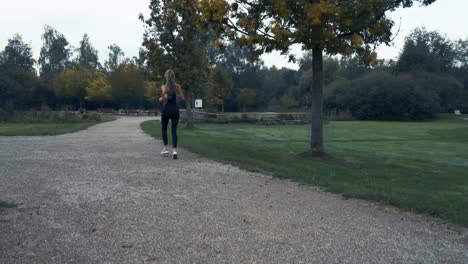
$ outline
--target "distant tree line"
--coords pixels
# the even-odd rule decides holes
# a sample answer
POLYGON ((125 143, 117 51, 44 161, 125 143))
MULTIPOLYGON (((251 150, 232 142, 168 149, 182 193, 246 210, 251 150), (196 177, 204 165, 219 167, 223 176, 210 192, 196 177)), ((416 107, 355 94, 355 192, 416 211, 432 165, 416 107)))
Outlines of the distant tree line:
POLYGON ((468 66, 467 62, 468 40, 452 41, 439 33, 420 28, 415 30, 406 37, 405 44, 397 61, 380 61, 375 67, 367 67, 354 59, 337 61, 330 60, 328 64, 328 71, 334 71, 325 90, 325 107, 327 111, 350 112, 355 119, 374 120, 420 120, 429 119, 440 113, 456 110, 468 111, 468 66))
MULTIPOLYGON (((397 60, 377 60, 374 64, 365 63, 359 56, 324 57, 324 110, 329 115, 346 113, 357 119, 372 120, 420 120, 429 119, 440 113, 452 111, 458 109, 468 112, 468 39, 453 41, 437 32, 419 28, 406 37, 405 44, 397 60)), ((279 69, 275 67, 267 68, 260 62, 252 63, 247 60, 247 51, 234 47, 228 47, 214 59, 210 88, 205 96, 212 104, 223 106, 226 111, 243 111, 247 110, 268 111, 304 111, 311 105, 310 86, 312 75, 312 53, 307 53, 299 61, 299 70, 294 70, 285 68, 279 69)))
MULTIPOLYGON (((232 45, 213 47, 209 45, 209 34, 199 36, 191 42, 166 38, 165 49, 154 44, 148 35, 138 57, 126 58, 124 53, 117 44, 109 45, 109 55, 102 66, 99 61, 98 53, 91 43, 88 35, 84 35, 77 48, 72 47, 63 34, 46 25, 42 38, 43 42, 38 61, 34 59, 30 46, 24 42, 20 35, 14 35, 0 54, 0 108, 7 110, 51 109, 142 108, 156 108, 160 92, 160 86, 163 82, 161 73, 168 68, 175 68, 178 79, 186 82, 192 99, 203 98, 209 111, 305 111, 311 104, 310 89, 312 65, 312 54, 308 53, 299 59, 299 70, 285 68, 265 67, 261 60, 251 60, 249 48, 232 45), (197 72, 192 72, 194 67, 185 67, 184 58, 190 58, 197 72), (190 81, 195 74, 198 81, 202 75, 203 82, 190 81), (198 51, 200 56, 185 53, 198 51)), ((468 112, 468 40, 451 40, 439 33, 420 28, 415 30, 408 36, 397 60, 380 60, 373 64, 365 63, 357 56, 324 57, 324 111, 330 115, 345 113, 357 119, 372 120, 419 120, 430 119, 439 113, 460 109, 468 112)), ((161 29, 162 34, 168 28, 178 26, 167 22, 161 29)))
POLYGON ((109 55, 103 66, 99 61, 98 53, 91 43, 88 34, 84 35, 77 48, 73 47, 63 34, 49 26, 45 26, 45 30, 42 36, 43 43, 38 61, 34 59, 30 45, 26 44, 20 34, 15 34, 8 42, 7 46, 0 53, 0 108, 8 110, 50 109, 61 110, 74 110, 87 108, 108 107, 117 108, 140 107, 151 107, 151 100, 146 96, 151 87, 145 80, 143 70, 138 58, 128 59, 117 44, 109 45, 109 55))

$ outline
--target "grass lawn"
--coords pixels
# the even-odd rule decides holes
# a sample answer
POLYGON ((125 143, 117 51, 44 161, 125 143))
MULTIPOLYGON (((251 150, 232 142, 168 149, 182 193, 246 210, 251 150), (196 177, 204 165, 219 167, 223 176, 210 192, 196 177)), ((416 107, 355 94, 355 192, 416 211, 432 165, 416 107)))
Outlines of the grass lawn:
POLYGON ((0 199, 0 208, 12 208, 16 207, 16 204, 14 204, 9 202, 1 201, 0 199))
MULTIPOLYGON (((451 118, 445 118, 432 122, 329 122, 325 129, 327 151, 337 157, 337 161, 309 160, 298 155, 308 149, 309 139, 309 126, 302 125, 274 126, 198 124, 196 129, 185 129, 181 126, 179 138, 180 146, 212 159, 236 165, 248 170, 267 173, 277 177, 293 179, 299 182, 320 186, 329 191, 351 197, 377 201, 411 211, 436 216, 456 224, 468 226, 468 121, 451 118)), ((143 129, 152 136, 160 138, 160 125, 158 121, 149 121, 142 124, 143 129)))
POLYGON ((99 122, 99 121, 76 122, 64 123, 0 123, 0 136, 28 136, 51 135, 56 135, 69 133, 74 132, 85 129, 91 126, 104 122, 114 120, 107 118, 103 118, 103 120, 99 122))

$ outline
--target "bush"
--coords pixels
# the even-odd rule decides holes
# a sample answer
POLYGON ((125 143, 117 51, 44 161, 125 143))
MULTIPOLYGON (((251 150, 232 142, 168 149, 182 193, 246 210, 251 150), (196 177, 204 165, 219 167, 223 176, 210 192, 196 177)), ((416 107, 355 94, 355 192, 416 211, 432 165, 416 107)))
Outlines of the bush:
POLYGON ((435 92, 438 94, 440 101, 441 111, 447 112, 451 112, 455 109, 458 109, 463 106, 463 92, 464 85, 451 75, 443 73, 434 73, 421 72, 413 74, 413 78, 414 78, 423 85, 426 90, 430 90, 435 92))
POLYGON ((8 111, 0 109, 0 122, 21 123, 65 123, 88 122, 97 122, 101 121, 101 116, 95 113, 89 114, 88 113, 82 114, 76 114, 72 112, 66 112, 60 111, 56 112, 48 111, 8 111))
POLYGON ((424 120, 433 118, 440 110, 440 99, 438 94, 428 82, 409 75, 395 75, 385 72, 374 72, 360 79, 345 82, 343 81, 336 83, 326 89, 325 96, 325 106, 327 110, 335 109, 339 112, 344 112, 349 111, 354 118, 361 120, 424 120))
POLYGON ((82 120, 84 120, 96 122, 101 121, 102 119, 100 115, 95 113, 87 113, 83 115, 82 116, 82 120))
POLYGON ((9 115, 9 111, 6 110, 2 108, 0 108, 0 122, 6 122, 7 119, 9 115))

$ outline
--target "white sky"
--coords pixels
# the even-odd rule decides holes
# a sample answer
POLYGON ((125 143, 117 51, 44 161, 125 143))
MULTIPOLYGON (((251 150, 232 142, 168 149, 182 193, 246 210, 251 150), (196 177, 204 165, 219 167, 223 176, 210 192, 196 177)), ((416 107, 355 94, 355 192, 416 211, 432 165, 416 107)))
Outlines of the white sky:
MULTIPOLYGON (((111 44, 116 43, 122 48, 128 58, 136 56, 141 45, 144 30, 143 25, 138 19, 138 13, 149 14, 149 0, 82 0, 78 1, 66 0, 0 0, 0 50, 4 49, 8 39, 15 33, 20 33, 25 41, 32 45, 34 58, 38 58, 42 42, 41 38, 46 24, 50 25, 63 34, 73 46, 77 47, 84 33, 88 33, 92 43, 98 51, 101 62, 107 59, 107 47, 111 44)), ((394 45, 390 47, 381 46, 378 50, 380 58, 396 58, 403 44, 404 38, 413 28, 425 26, 428 30, 437 30, 446 35, 451 39, 468 38, 468 0, 439 0, 434 4, 428 7, 422 7, 416 6, 410 9, 399 10, 391 15, 397 22, 395 30, 401 25, 400 33, 396 36, 394 45)), ((297 68, 297 65, 287 63, 287 58, 276 53, 262 56, 266 66, 297 68)), ((292 50, 294 54, 301 54, 300 47, 294 47, 292 50)))

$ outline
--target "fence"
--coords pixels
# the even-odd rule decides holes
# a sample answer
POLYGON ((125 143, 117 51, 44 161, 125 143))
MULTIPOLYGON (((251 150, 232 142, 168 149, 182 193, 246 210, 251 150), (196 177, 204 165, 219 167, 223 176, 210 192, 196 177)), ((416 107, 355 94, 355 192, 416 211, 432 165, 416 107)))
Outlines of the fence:
MULTIPOLYGON (((273 124, 304 124, 310 122, 310 113, 287 113, 265 112, 255 112, 233 113, 211 113, 198 110, 193 111, 193 117, 195 122, 220 123, 247 123, 266 124, 264 125, 273 124)), ((185 110, 181 110, 181 119, 185 120, 187 116, 185 110)))

